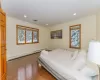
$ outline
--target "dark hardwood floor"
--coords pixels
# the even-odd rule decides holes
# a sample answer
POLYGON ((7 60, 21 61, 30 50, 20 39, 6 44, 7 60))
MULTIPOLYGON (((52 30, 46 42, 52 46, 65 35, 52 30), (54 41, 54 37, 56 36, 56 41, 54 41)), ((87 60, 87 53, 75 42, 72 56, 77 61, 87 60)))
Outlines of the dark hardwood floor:
POLYGON ((40 53, 36 53, 36 54, 31 55, 20 58, 13 60, 7 62, 7 80, 56 80, 53 76, 42 67, 39 66, 37 62, 37 61, 39 54, 40 53))

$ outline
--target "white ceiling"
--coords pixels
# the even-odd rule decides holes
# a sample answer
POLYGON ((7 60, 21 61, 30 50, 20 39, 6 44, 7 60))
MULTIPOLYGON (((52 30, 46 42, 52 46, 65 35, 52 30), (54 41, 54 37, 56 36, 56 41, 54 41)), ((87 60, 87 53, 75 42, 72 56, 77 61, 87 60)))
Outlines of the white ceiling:
POLYGON ((47 26, 45 24, 49 24, 48 27, 49 26, 65 22, 76 19, 77 18, 78 18, 92 14, 93 14, 98 11, 99 11, 100 7, 100 0, 2 0, 2 7, 6 13, 10 16, 15 17, 19 19, 28 21, 29 22, 38 24, 43 26, 47 26), (33 20, 36 20, 34 19, 38 20, 38 22, 34 22, 33 20), (75 16, 72 15, 75 13, 77 13, 77 15, 75 16), (27 17, 25 20, 24 15, 27 15, 27 17))

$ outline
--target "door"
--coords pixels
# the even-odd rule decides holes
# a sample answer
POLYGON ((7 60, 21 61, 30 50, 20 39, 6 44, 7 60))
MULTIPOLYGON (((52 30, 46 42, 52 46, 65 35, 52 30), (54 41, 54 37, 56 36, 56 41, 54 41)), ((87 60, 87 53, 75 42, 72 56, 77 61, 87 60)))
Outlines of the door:
POLYGON ((4 12, 3 13, 2 9, 0 9, 0 80, 6 80, 6 16, 4 12))

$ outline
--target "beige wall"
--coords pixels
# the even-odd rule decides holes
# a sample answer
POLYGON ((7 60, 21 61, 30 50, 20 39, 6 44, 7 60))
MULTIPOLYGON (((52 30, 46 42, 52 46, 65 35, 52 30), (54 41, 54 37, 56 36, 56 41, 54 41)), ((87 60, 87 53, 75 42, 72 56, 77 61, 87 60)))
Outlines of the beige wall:
POLYGON ((68 22, 68 23, 59 24, 48 28, 50 28, 50 32, 51 31, 62 29, 63 31, 63 38, 61 39, 50 39, 50 43, 49 48, 52 48, 50 49, 54 48, 53 49, 56 48, 63 48, 68 49, 69 47, 69 26, 79 24, 81 24, 81 45, 82 49, 87 49, 88 47, 88 42, 92 39, 96 40, 96 15, 91 15, 93 16, 88 16, 83 18, 68 22))
POLYGON ((48 32, 49 34, 48 28, 39 26, 34 24, 31 24, 27 22, 23 21, 10 17, 7 16, 7 58, 8 60, 13 58, 25 55, 32 53, 35 51, 46 48, 48 48, 48 42, 46 41, 50 41, 47 39, 49 39, 49 35, 48 32), (23 25, 35 28, 38 28, 39 30, 39 40, 40 40, 38 44, 30 44, 20 45, 16 45, 16 24, 23 25))
POLYGON ((97 36, 97 40, 100 41, 100 11, 99 14, 98 12, 96 16, 97 26, 97 31, 96 32, 97 36))
POLYGON ((24 55, 26 55, 34 52, 35 51, 46 48, 50 47, 48 48, 52 49, 59 48, 63 48, 68 49, 69 47, 69 26, 77 24, 81 24, 82 25, 81 29, 82 27, 81 39, 82 49, 87 49, 88 47, 88 42, 93 39, 96 40, 97 37, 97 40, 100 40, 100 13, 99 13, 96 15, 89 16, 82 18, 72 21, 66 23, 60 24, 50 27, 44 27, 33 24, 23 21, 19 20, 15 18, 9 17, 7 15, 7 58, 9 59, 17 57, 24 55), (32 44, 20 45, 16 45, 16 24, 23 25, 35 28, 39 28, 40 30, 40 43, 36 44, 32 44), (50 31, 58 30, 61 29, 63 30, 63 38, 61 39, 50 39, 50 31))

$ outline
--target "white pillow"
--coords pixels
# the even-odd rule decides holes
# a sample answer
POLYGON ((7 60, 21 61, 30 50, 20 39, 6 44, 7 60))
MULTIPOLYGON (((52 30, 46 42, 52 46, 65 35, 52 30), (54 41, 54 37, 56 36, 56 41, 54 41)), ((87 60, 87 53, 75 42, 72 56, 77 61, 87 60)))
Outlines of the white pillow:
POLYGON ((77 70, 81 70, 85 65, 86 64, 86 60, 84 58, 80 57, 81 58, 78 58, 74 61, 73 66, 73 68, 77 70))
POLYGON ((51 53, 53 52, 54 53, 66 51, 63 49, 54 49, 56 50, 52 50, 51 53))
POLYGON ((71 59, 71 60, 75 60, 78 55, 78 50, 74 51, 73 55, 71 59))
POLYGON ((89 66, 85 66, 80 72, 87 76, 91 77, 94 76, 98 75, 98 73, 94 70, 93 69, 88 67, 89 66))
POLYGON ((64 55, 66 56, 67 59, 71 60, 73 52, 72 54, 72 52, 67 50, 68 51, 64 51, 64 55), (65 55, 65 54, 66 54, 67 55, 65 55))
POLYGON ((41 53, 42 54, 48 55, 48 51, 44 50, 42 50, 41 53))
POLYGON ((85 50, 81 50, 80 52, 79 50, 79 54, 85 57, 86 57, 87 54, 85 50))
POLYGON ((82 51, 82 53, 81 51, 73 62, 73 68, 77 70, 80 70, 85 66, 86 62, 86 54, 85 56, 86 52, 82 51))

